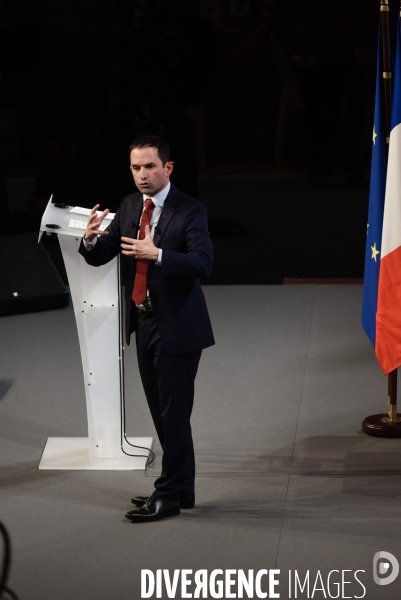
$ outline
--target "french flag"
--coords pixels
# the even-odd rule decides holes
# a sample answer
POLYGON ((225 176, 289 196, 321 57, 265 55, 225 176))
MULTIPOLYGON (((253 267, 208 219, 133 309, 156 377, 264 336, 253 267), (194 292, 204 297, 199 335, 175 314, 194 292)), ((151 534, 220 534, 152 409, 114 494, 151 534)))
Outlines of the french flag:
POLYGON ((380 258, 376 320, 376 335, 375 350, 380 365, 385 375, 399 367, 401 363, 401 46, 400 23, 399 18, 397 30, 397 43, 394 70, 390 141, 388 158, 380 258))

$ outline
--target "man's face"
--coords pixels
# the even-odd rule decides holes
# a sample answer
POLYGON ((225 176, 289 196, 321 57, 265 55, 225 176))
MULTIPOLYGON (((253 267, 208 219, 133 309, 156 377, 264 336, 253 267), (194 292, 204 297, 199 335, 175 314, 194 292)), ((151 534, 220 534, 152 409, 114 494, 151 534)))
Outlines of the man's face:
POLYGON ((130 160, 130 168, 136 185, 141 192, 150 196, 154 196, 165 187, 169 181, 169 177, 173 169, 173 162, 170 161, 163 165, 156 148, 147 147, 145 148, 135 148, 131 151, 130 160))

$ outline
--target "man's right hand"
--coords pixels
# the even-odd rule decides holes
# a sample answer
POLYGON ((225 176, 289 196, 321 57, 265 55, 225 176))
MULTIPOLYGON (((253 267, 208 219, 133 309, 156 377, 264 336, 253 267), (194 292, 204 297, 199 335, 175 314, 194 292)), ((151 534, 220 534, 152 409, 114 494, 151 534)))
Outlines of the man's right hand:
POLYGON ((97 204, 92 210, 89 217, 84 237, 84 240, 88 242, 92 242, 97 235, 108 235, 108 231, 100 231, 99 228, 103 220, 107 215, 110 212, 109 209, 105 209, 100 215, 97 215, 97 211, 101 205, 97 204))

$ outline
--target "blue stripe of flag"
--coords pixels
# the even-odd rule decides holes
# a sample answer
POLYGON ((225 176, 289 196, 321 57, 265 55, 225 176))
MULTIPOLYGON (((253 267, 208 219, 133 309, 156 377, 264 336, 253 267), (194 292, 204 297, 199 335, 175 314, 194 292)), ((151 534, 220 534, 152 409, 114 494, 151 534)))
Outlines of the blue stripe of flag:
POLYGON ((376 332, 376 318, 378 291, 378 286, 384 205, 386 181, 387 161, 387 153, 385 135, 383 90, 382 76, 383 77, 381 42, 381 22, 379 28, 377 57, 376 88, 374 118, 374 127, 373 131, 370 187, 368 220, 365 259, 363 299, 361 322, 363 327, 373 346, 375 348, 376 332))

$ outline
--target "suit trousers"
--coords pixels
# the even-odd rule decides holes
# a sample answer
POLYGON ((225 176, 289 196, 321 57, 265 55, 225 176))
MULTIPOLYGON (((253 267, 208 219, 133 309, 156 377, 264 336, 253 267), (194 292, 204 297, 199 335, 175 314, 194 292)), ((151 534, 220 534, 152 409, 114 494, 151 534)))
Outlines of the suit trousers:
POLYGON ((156 479, 153 497, 169 500, 178 500, 180 496, 194 496, 195 460, 190 420, 194 398, 194 383, 202 351, 173 355, 166 352, 161 341, 155 319, 151 316, 145 319, 138 318, 136 333, 136 344, 139 370, 148 404, 163 452, 161 475, 156 479))

